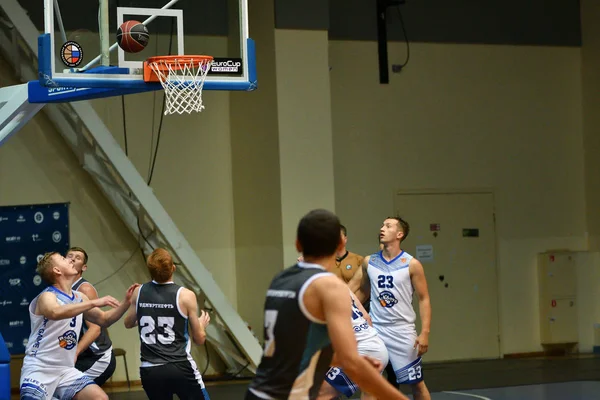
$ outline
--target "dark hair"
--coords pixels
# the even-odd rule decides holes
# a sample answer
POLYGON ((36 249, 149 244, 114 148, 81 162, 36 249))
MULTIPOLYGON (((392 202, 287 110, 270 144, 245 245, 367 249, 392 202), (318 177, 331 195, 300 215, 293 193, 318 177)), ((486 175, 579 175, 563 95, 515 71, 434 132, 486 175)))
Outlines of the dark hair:
POLYGON ((88 256, 86 252, 83 248, 79 247, 72 247, 68 250, 67 254, 70 252, 81 252, 84 256, 84 264, 87 264, 88 260, 88 256))
POLYGON ((341 225, 339 219, 336 215, 329 211, 321 209, 317 209, 311 211, 300 220, 297 230, 297 238, 302 248, 302 252, 304 256, 315 257, 326 257, 335 254, 341 241, 341 225))
POLYGON ((385 219, 393 219, 397 221, 399 226, 403 233, 403 236, 401 242, 407 238, 409 234, 410 230, 410 226, 406 220, 399 216, 394 216, 392 217, 388 217, 385 219))
POLYGON ((347 230, 345 226, 344 225, 340 225, 341 229, 342 233, 343 231, 344 236, 347 236, 347 230))

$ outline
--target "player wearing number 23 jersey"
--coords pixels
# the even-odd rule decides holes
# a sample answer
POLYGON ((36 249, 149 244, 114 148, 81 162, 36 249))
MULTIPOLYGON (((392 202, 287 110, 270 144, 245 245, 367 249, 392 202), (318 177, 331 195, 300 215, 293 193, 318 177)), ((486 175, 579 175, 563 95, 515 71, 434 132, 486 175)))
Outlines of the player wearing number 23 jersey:
POLYGON ((420 262, 400 248, 401 242, 408 236, 409 224, 400 217, 392 217, 385 220, 380 230, 380 242, 384 249, 364 259, 363 266, 363 277, 367 278, 369 285, 363 284, 362 291, 369 290, 370 302, 370 314, 373 325, 388 349, 389 359, 395 373, 397 383, 410 385, 416 400, 429 400, 430 396, 423 380, 423 373, 421 363, 421 355, 427 352, 431 313, 430 301, 424 271, 420 262), (416 315, 412 302, 415 292, 418 296, 422 326, 421 334, 417 335, 415 324, 416 315))
POLYGON ((203 344, 206 336, 204 329, 209 320, 205 313, 198 319, 196 298, 193 292, 176 284, 171 280, 174 267, 170 254, 165 249, 156 249, 148 258, 148 267, 153 278, 151 282, 145 283, 138 289, 137 298, 124 322, 127 329, 137 325, 141 344, 140 349, 141 359, 140 374, 143 387, 149 400, 171 400, 175 394, 182 400, 193 400, 209 399, 200 373, 190 353, 192 340, 198 344, 203 344))

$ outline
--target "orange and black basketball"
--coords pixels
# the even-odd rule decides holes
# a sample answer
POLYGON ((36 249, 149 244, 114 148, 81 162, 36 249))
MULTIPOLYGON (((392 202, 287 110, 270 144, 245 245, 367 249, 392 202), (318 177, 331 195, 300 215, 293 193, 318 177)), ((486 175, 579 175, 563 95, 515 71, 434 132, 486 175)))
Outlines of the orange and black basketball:
POLYGON ((138 21, 131 20, 123 23, 117 30, 117 40, 118 44, 125 52, 132 53, 136 53, 142 51, 148 43, 149 39, 149 34, 145 25, 138 21))

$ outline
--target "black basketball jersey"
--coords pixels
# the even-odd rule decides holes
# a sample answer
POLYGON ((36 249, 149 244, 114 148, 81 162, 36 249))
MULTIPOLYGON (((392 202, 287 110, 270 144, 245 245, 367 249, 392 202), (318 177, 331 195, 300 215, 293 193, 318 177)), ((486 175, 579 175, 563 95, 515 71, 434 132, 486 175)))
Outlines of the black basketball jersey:
POLYGON ((184 288, 172 282, 161 284, 152 281, 141 286, 138 295, 136 310, 141 346, 141 362, 155 365, 189 360, 190 343, 188 337, 188 319, 180 313, 177 301, 179 292, 184 288))
MULTIPOLYGON (((101 330, 99 335, 91 345, 83 352, 78 356, 78 359, 81 359, 95 355, 103 354, 109 350, 110 350, 112 346, 112 342, 108 334, 107 328, 101 326, 101 330)), ((85 283, 90 283, 83 278, 82 277, 72 285, 72 290, 77 291, 80 286, 85 283)), ((87 326, 83 322, 81 332, 79 337, 80 341, 83 335, 87 330, 87 326)), ((96 289, 90 284, 96 293, 97 294, 96 289)))
POLYGON ((255 377, 250 385, 248 398, 254 397, 276 399, 308 398, 312 399, 316 397, 329 366, 332 356, 332 350, 325 322, 316 320, 308 314, 302 301, 303 292, 313 280, 330 274, 321 267, 314 264, 300 263, 283 271, 274 278, 268 290, 265 305, 264 352, 255 377))

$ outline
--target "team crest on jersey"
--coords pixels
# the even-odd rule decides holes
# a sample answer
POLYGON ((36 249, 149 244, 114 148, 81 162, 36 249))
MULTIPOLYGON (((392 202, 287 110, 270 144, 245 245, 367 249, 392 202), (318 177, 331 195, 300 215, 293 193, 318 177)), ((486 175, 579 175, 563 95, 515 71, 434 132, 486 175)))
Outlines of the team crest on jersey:
POLYGON ((398 303, 398 301, 395 297, 392 292, 385 290, 387 291, 383 291, 379 294, 378 299, 382 307, 390 308, 394 306, 394 305, 398 303))
POLYGON ((401 259, 400 257, 400 262, 403 264, 405 264, 407 260, 407 259, 406 257, 402 257, 401 259))
POLYGON ((62 335, 58 338, 59 342, 59 346, 64 349, 69 350, 73 349, 77 344, 77 335, 75 331, 71 330, 69 330, 62 335))
POLYGON ((348 270, 352 269, 352 267, 349 263, 346 267, 347 271, 348 270))

